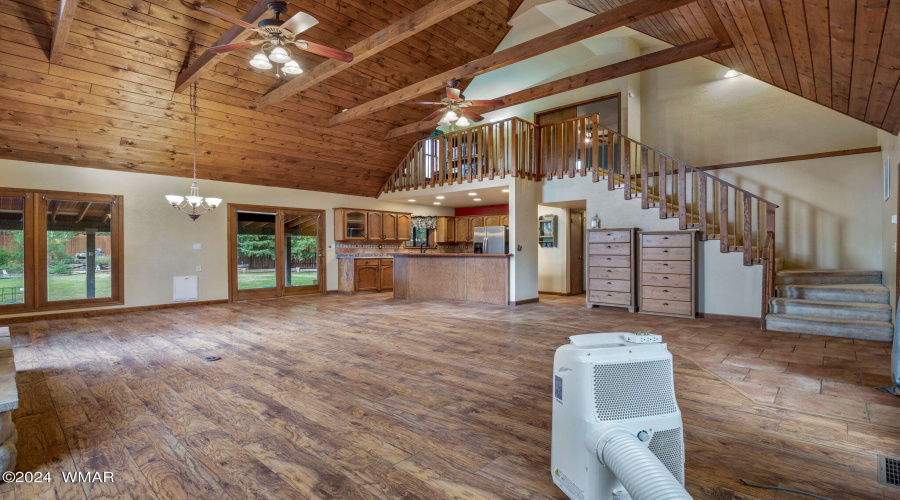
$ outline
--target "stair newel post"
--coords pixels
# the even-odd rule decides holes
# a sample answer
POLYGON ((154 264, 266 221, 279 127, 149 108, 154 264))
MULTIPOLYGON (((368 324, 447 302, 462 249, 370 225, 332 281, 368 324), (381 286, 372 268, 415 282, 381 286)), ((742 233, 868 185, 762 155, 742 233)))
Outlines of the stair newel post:
POLYGON ((728 187, 726 184, 719 182, 719 217, 720 251, 725 254, 729 251, 728 246, 729 240, 728 217, 729 219, 728 187))
POLYGON ((686 216, 687 212, 687 200, 686 167, 682 164, 677 164, 677 180, 678 184, 677 188, 678 208, 679 226, 682 230, 687 229, 687 220, 686 216))
POLYGON ((743 195, 743 212, 742 216, 743 220, 743 236, 742 240, 743 248, 743 261, 745 266, 749 266, 752 265, 752 245, 753 241, 752 234, 752 199, 749 193, 744 192, 743 195))
POLYGON ((623 163, 622 174, 625 182, 624 193, 625 200, 630 200, 632 197, 632 171, 631 166, 632 152, 631 141, 623 137, 622 140, 622 150, 620 153, 623 163))
POLYGON ((649 208, 648 189, 649 163, 649 152, 643 145, 637 145, 640 151, 641 171, 639 179, 641 184, 640 187, 642 208, 645 209, 649 208))

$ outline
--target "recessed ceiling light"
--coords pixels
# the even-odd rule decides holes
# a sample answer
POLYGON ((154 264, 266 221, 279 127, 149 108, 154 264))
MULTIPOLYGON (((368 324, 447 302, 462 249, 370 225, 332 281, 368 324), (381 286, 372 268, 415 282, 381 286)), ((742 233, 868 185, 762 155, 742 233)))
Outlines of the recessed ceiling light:
POLYGON ((505 193, 507 193, 511 190, 507 189, 502 189, 501 191, 505 193))
POLYGON ((445 199, 445 197, 443 196, 436 196, 436 199, 445 199))
POLYGON ((414 202, 417 200, 413 199, 409 199, 408 202, 414 202))
POLYGON ((479 198, 474 198, 473 201, 481 201, 481 199, 479 198))
POLYGON ((441 203, 439 202, 435 202, 432 204, 437 205, 441 205, 441 203))
POLYGON ((477 193, 473 192, 468 193, 469 196, 477 196, 477 193))
POLYGON ((741 75, 741 73, 733 69, 730 69, 725 73, 724 78, 732 78, 741 75))

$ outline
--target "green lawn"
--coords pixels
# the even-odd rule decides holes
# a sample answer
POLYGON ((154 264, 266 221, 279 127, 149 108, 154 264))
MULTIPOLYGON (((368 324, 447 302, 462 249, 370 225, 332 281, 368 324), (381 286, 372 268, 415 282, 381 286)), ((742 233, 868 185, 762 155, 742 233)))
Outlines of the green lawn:
MULTIPOLYGON (((48 276, 48 298, 52 301, 82 299, 86 298, 86 274, 75 274, 71 275, 54 275, 48 276)), ((111 297, 111 274, 108 272, 100 272, 96 274, 95 283, 95 298, 111 297)), ((0 288, 19 288, 23 287, 23 278, 4 278, 0 280, 0 288)), ((19 297, 21 301, 21 293, 19 297)))
MULTIPOLYGON (((255 272, 251 273, 238 273, 238 289, 242 290, 249 289, 276 287, 276 276, 275 272, 258 273, 255 272)), ((292 286, 313 285, 319 274, 315 271, 292 272, 292 286)))

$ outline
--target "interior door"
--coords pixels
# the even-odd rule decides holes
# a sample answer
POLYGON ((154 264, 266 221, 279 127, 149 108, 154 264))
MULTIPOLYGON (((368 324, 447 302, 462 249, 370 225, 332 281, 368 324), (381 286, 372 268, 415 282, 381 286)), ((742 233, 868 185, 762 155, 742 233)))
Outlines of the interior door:
POLYGON ((303 293, 320 293, 324 291, 324 266, 323 253, 325 215, 323 211, 229 204, 229 273, 230 297, 231 301, 272 298, 303 293))
POLYGON ((304 293, 317 293, 323 291, 325 277, 324 272, 324 253, 322 244, 324 239, 324 216, 321 212, 295 211, 284 210, 282 218, 283 234, 283 252, 284 278, 283 283, 284 295, 290 295, 304 293))
POLYGON ((585 212, 576 210, 570 211, 569 241, 570 259, 569 257, 570 273, 570 281, 569 294, 574 295, 584 293, 585 276, 584 247, 585 221, 585 212))

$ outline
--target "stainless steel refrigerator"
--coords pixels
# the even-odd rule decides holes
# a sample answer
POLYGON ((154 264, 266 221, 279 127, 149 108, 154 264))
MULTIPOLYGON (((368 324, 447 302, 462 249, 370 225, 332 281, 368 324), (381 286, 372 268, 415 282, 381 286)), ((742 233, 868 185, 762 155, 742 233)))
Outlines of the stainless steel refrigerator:
POLYGON ((474 253, 479 254, 507 254, 509 250, 508 237, 508 226, 486 226, 484 227, 475 227, 473 231, 474 237, 474 253))

